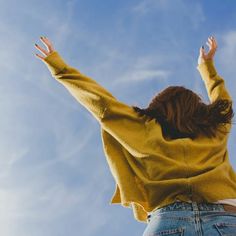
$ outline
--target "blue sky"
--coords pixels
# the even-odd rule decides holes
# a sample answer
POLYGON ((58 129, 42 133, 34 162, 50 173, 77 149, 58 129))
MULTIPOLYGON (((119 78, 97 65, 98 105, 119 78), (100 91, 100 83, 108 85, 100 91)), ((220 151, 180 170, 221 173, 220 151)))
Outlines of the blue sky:
MULTIPOLYGON (((94 79, 112 93, 117 99, 130 105, 146 106, 157 92, 171 85, 182 85, 191 89, 202 96, 205 102, 209 102, 204 85, 196 68, 200 45, 205 45, 208 36, 215 36, 218 43, 218 49, 215 56, 215 65, 219 74, 223 77, 232 99, 236 99, 235 65, 236 57, 236 2, 230 1, 154 0, 93 0, 15 1, 0 1, 0 68, 2 72, 0 91, 0 109, 1 113, 0 126, 0 139, 1 143, 0 154, 0 235, 9 236, 48 236, 81 235, 86 236, 111 235, 115 236, 126 235, 142 235, 146 225, 135 220, 131 209, 116 205, 108 205, 114 191, 115 183, 103 152, 99 125, 92 115, 69 94, 67 90, 52 77, 47 68, 34 54, 39 51, 33 46, 35 42, 44 47, 38 38, 42 35, 48 37, 66 62, 94 79)), ((234 124, 227 144, 232 165, 236 171, 236 151, 235 146, 236 128, 234 124)))

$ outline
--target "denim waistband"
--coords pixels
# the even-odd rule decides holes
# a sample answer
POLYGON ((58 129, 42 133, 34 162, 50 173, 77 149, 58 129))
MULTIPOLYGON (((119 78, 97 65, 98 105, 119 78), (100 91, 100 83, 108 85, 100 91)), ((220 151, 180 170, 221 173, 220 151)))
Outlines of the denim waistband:
POLYGON ((206 202, 198 203, 194 201, 192 202, 185 202, 179 201, 181 202, 176 202, 155 210, 151 212, 149 212, 149 216, 150 215, 154 213, 161 213, 167 211, 185 210, 196 211, 222 211, 223 213, 224 209, 223 204, 212 203, 206 202))

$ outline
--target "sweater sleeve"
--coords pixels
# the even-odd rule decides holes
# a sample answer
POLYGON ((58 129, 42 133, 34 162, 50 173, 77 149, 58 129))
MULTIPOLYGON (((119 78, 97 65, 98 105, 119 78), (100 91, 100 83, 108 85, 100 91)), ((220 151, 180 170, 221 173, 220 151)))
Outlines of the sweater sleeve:
POLYGON ((63 85, 74 98, 80 103, 81 103, 100 123, 102 119, 110 101, 115 99, 111 93, 110 93, 104 88, 91 78, 83 74, 77 69, 72 67, 66 63, 57 51, 53 51, 53 52, 44 58, 44 61, 49 70, 54 78, 63 85))
POLYGON ((204 81, 207 90, 208 96, 209 98, 211 103, 219 99, 226 99, 232 101, 231 97, 226 88, 224 80, 217 72, 212 59, 208 60, 205 61, 197 66, 198 71, 199 71, 203 81, 204 81))
MULTIPOLYGON (((137 113, 133 109, 132 107, 125 104, 114 99, 111 99, 108 109, 105 112, 105 114, 101 124, 103 129, 107 132, 114 138, 132 155, 138 158, 146 157, 147 154, 145 153, 146 149, 145 143, 148 138, 146 125, 144 117, 139 117, 137 113)), ((157 137, 161 137, 161 133, 157 133, 157 137)))
MULTIPOLYGON (((214 65, 214 61, 211 59, 209 61, 209 59, 204 62, 198 65, 197 68, 200 73, 201 77, 205 84, 209 99, 211 103, 219 99, 224 99, 228 100, 232 103, 232 98, 227 90, 224 79, 218 74, 216 69, 214 65)), ((228 123, 224 125, 224 131, 229 132, 232 126, 232 123, 228 123)))
POLYGON ((105 130, 124 146, 132 153, 137 156, 143 156, 136 149, 142 150, 143 140, 146 131, 145 120, 139 117, 131 107, 116 99, 113 95, 94 80, 83 74, 78 70, 68 65, 62 58, 56 50, 44 58, 44 61, 50 71, 52 76, 66 88, 78 102, 82 104, 99 122, 102 128, 105 130))

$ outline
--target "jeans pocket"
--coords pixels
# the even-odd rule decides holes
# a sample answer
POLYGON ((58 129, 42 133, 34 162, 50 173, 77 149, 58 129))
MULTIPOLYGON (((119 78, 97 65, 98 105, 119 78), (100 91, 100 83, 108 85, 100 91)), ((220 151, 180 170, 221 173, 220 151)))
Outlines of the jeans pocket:
POLYGON ((155 232, 147 232, 144 234, 142 235, 145 236, 184 236, 185 227, 179 227, 177 228, 167 229, 155 232))
POLYGON ((216 228, 221 236, 232 236, 236 235, 236 223, 232 223, 220 222, 221 223, 216 223, 214 224, 215 228, 216 228))

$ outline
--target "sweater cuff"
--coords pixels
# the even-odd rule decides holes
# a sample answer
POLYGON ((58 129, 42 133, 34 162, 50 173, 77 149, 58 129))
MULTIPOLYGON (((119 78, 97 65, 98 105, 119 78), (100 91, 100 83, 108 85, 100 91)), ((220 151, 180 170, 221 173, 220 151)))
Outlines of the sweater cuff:
POLYGON ((198 65, 197 68, 199 71, 203 79, 204 78, 211 78, 217 75, 217 72, 214 65, 214 62, 211 58, 209 61, 209 59, 205 61, 198 65))
POLYGON ((44 61, 44 62, 48 68, 52 75, 55 75, 59 73, 63 70, 64 70, 67 65, 66 63, 62 58, 57 51, 53 51, 53 52, 46 56, 43 61, 44 61))

